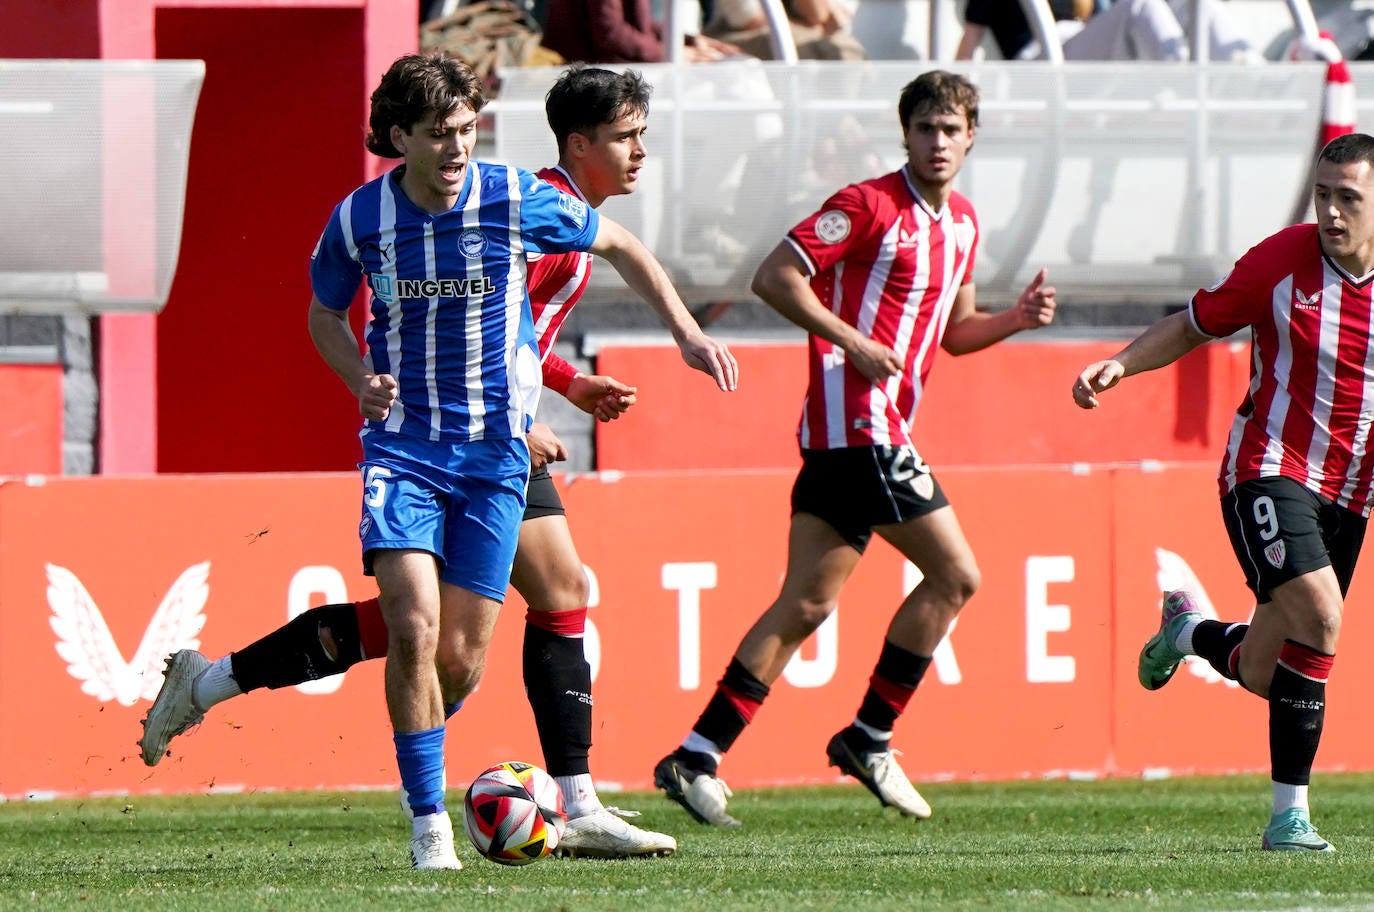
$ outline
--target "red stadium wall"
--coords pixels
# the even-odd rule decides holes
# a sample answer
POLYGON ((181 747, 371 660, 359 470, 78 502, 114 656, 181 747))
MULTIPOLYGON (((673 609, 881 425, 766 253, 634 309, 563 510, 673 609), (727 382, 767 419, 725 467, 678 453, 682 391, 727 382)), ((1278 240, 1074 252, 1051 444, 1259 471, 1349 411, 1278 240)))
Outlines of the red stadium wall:
MULTIPOLYGON (((0 485, 0 731, 43 732, 0 751, 0 795, 178 792, 220 789, 392 787, 396 779, 378 662, 308 688, 250 694, 217 708, 156 770, 144 767, 135 753, 140 721, 158 684, 163 653, 194 644, 213 657, 245 645, 311 604, 371 596, 376 589, 357 569, 355 476, 328 474, 58 480, 0 485)), ((942 649, 895 735, 906 768, 917 781, 1055 776, 1261 771, 1266 768, 1265 705, 1192 666, 1159 694, 1145 693, 1134 680, 1136 650, 1156 625, 1159 588, 1189 585, 1226 617, 1242 615, 1249 603, 1220 524, 1211 465, 1104 469, 949 469, 941 475, 982 564, 984 584, 942 649)), ((595 775, 604 782, 646 788, 654 761, 686 734, 744 630, 773 597, 783 569, 789 471, 587 475, 559 480, 594 587, 588 647, 596 675, 595 775)), ((843 597, 836 621, 806 645, 722 770, 733 786, 836 781, 824 758, 825 739, 853 716, 891 611, 913 579, 889 547, 875 543, 843 597)), ((540 757, 518 674, 523 605, 512 595, 497 631, 485 681, 449 727, 449 782, 458 787, 496 759, 540 757)), ((1374 769, 1374 736, 1360 718, 1363 697, 1374 685, 1370 664, 1337 661, 1319 769, 1374 769)), ((1351 611, 1343 633, 1355 645, 1374 635, 1367 613, 1351 611)), ((1349 598, 1359 606, 1372 591, 1358 575, 1349 598)))
MULTIPOLYGON (((1103 407, 1090 416, 1073 406, 1069 390, 1082 367, 1120 351, 1123 341, 1043 341, 1021 338, 966 357, 938 356, 916 418, 916 445, 938 473, 949 466, 1034 465, 1153 460, 1170 461, 1218 461, 1234 414, 1248 383, 1248 344, 1225 342, 1204 346, 1169 368, 1127 379, 1124 393, 1107 393, 1103 407)), ((740 365, 740 386, 728 396, 714 392, 708 380, 686 369, 672 346, 608 347, 597 355, 596 370, 638 387, 638 404, 616 422, 596 426, 597 468, 604 470, 794 468, 798 463, 796 432, 808 375, 804 343, 732 346, 740 365)))
MULTIPOLYGON (((377 174, 380 162, 362 150, 368 97, 377 79, 396 56, 416 49, 418 0, 45 0, 7 18, 0 39, 0 58, 203 59, 208 67, 194 126, 180 262, 169 300, 162 315, 114 315, 101 317, 97 357, 100 391, 99 467, 104 474, 347 469, 356 461, 355 409, 315 354, 305 329, 308 257, 331 207, 354 187, 377 174)), ((22 471, 48 471, 33 463, 22 471)))
POLYGON ((0 388, 22 391, 24 407, 9 421, 0 427, 0 476, 32 473, 58 475, 62 473, 63 459, 62 449, 64 404, 62 367, 57 364, 0 364, 0 388))
POLYGON ((306 328, 309 255, 334 204, 375 173, 380 161, 363 150, 368 96, 392 59, 415 48, 418 18, 414 2, 340 2, 167 5, 156 16, 157 56, 204 58, 207 68, 192 140, 184 235, 175 282, 157 327, 157 471, 170 473, 347 470, 357 462, 357 408, 316 353, 306 328))
POLYGON ((169 302, 158 320, 158 470, 169 472, 347 469, 357 460, 336 455, 356 450, 357 410, 313 349, 304 318, 310 297, 307 260, 332 207, 364 178, 360 92, 370 75, 362 72, 362 10, 356 9, 170 9, 158 13, 159 56, 204 58, 208 66, 193 133, 183 245, 169 302), (359 92, 340 91, 339 86, 358 86, 359 92))
POLYGON ((4 28, 0 30, 0 58, 59 58, 86 59, 100 57, 99 0, 46 0, 40 3, 23 3, 22 13, 17 2, 10 5, 4 28))

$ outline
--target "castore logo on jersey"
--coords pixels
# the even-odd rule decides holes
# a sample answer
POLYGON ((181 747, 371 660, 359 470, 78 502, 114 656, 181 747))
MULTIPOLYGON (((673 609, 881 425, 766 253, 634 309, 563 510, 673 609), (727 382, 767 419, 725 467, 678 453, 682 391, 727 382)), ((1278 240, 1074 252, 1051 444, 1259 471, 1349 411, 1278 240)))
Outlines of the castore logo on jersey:
POLYGON ((1320 309, 1320 300, 1323 293, 1320 289, 1314 292, 1309 296, 1305 296, 1301 290, 1294 288, 1295 306, 1302 309, 1315 310, 1320 309))

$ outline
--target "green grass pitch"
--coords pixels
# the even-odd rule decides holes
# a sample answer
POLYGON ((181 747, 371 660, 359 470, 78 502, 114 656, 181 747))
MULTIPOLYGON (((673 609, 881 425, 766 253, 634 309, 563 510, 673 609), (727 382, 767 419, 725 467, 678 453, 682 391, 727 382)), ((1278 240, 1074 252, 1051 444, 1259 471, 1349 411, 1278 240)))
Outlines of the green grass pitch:
MULTIPOLYGON (((547 860, 522 868, 504 868, 483 860, 460 834, 461 872, 417 873, 408 868, 406 825, 392 793, 281 793, 0 803, 0 909, 161 910, 340 910, 435 909, 759 912, 964 909, 1374 910, 1374 774, 1319 775, 1313 788, 1314 822, 1339 851, 1331 857, 1260 852, 1260 833, 1268 813, 1268 782, 1261 777, 941 784, 921 787, 935 808, 934 818, 919 823, 883 810, 858 785, 738 791, 730 806, 745 826, 731 832, 700 826, 658 794, 603 794, 603 799, 644 812, 637 822, 677 835, 681 848, 672 858, 634 861, 547 860)), ((450 806, 461 814, 460 795, 452 792, 450 806)))

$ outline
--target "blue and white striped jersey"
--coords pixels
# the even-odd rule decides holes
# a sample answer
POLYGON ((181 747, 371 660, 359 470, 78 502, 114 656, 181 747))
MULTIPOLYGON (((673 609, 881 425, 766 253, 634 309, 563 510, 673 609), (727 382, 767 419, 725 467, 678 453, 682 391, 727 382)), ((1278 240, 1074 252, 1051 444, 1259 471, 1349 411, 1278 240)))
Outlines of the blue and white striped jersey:
POLYGON ((314 295, 328 308, 347 311, 364 276, 371 291, 371 318, 365 335, 372 372, 392 374, 398 382, 398 398, 385 421, 367 421, 363 432, 386 431, 433 440, 454 441, 522 437, 531 422, 540 387, 540 365, 526 287, 526 253, 588 250, 597 235, 599 215, 582 200, 558 190, 522 169, 470 160, 464 187, 453 210, 433 216, 416 207, 401 190, 399 168, 355 190, 335 208, 311 258, 311 282, 314 295))

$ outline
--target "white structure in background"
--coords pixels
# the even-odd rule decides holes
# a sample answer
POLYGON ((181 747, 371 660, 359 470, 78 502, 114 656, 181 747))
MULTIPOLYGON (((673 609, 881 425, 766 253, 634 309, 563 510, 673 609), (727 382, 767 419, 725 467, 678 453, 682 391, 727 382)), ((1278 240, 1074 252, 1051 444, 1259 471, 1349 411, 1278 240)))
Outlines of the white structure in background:
POLYGON ((192 123, 205 69, 201 61, 0 60, 0 213, 0 313, 55 313, 159 312, 167 300, 179 250, 192 123))
MULTIPOLYGON (((977 202, 983 235, 975 276, 984 299, 1011 295, 1044 263, 1059 288, 1091 302, 1181 302, 1197 288, 1215 281, 1248 246, 1287 223, 1295 200, 1301 195, 1321 116, 1325 64, 1056 63, 1020 61, 942 65, 971 74, 982 90, 982 122, 976 146, 960 176, 959 189, 977 202)), ((603 210, 636 231, 665 263, 689 301, 747 300, 753 268, 789 227, 843 184, 898 168, 906 160, 895 110, 899 91, 917 72, 910 62, 879 61, 846 65, 746 61, 642 68, 655 87, 648 139, 650 159, 637 193, 608 200, 603 210)), ((494 111, 494 156, 529 168, 551 161, 555 152, 541 106, 555 70, 510 70, 494 111)), ((593 280, 607 297, 624 294, 612 275, 593 280)))

